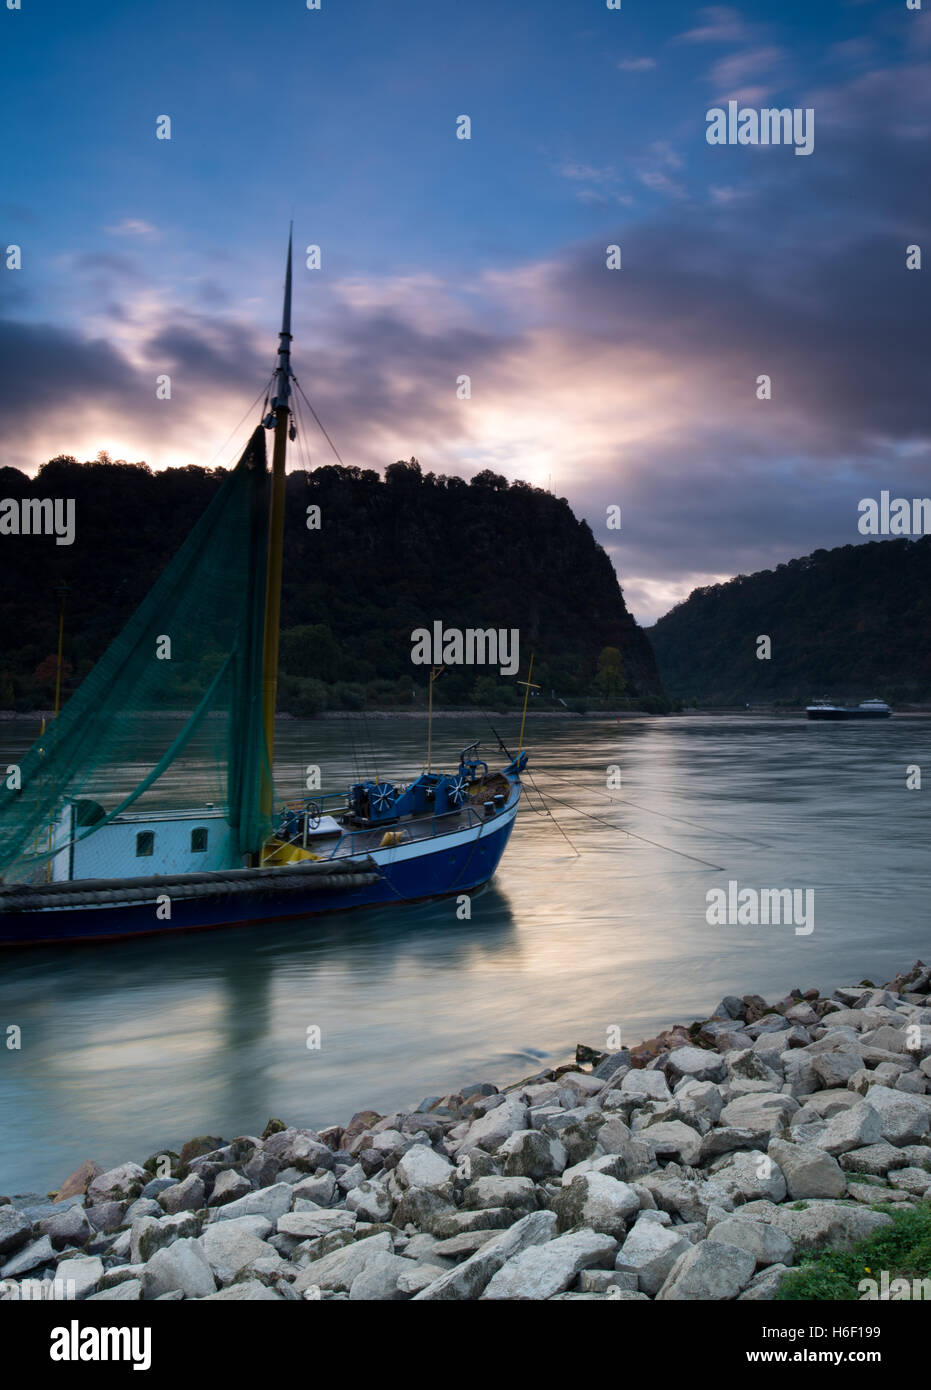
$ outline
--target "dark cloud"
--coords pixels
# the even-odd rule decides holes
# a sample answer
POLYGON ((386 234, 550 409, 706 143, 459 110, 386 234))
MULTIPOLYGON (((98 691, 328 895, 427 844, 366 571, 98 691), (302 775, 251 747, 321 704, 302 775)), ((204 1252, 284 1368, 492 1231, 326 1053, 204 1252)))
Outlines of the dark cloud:
MULTIPOLYGON (((329 285, 297 302, 296 371, 346 461, 375 467, 415 452, 426 468, 469 473, 484 465, 546 485, 548 475, 610 549, 636 608, 652 615, 691 583, 768 566, 819 547, 856 541, 856 502, 886 486, 907 496, 927 492, 931 403, 925 380, 929 273, 905 270, 906 245, 931 246, 931 192, 925 171, 931 126, 931 65, 916 65, 859 77, 846 87, 805 98, 816 110, 816 153, 801 159, 785 149, 702 148, 689 159, 690 197, 644 223, 627 219, 542 264, 488 274, 469 299, 458 285, 408 281, 329 285), (623 272, 605 270, 605 246, 615 240, 623 246, 623 272), (604 508, 615 501, 623 506, 624 530, 607 532, 604 508), (773 401, 756 400, 755 379, 764 372, 773 380, 773 401), (472 376, 473 401, 456 400, 456 378, 472 376), (735 184, 741 196, 723 203, 711 190, 735 184)), ((133 361, 103 340, 24 323, 14 303, 0 326, 0 404, 13 431, 27 434, 87 403, 119 406, 143 440, 161 446, 168 418, 175 433, 191 425, 213 400, 253 396, 274 365, 275 333, 228 314, 191 312, 191 299, 143 314, 132 298, 142 287, 133 261, 83 257, 81 272, 106 278, 121 330, 138 323, 133 361), (178 387, 170 418, 154 401, 149 368, 170 371, 178 387)), ((204 281, 194 298, 221 312, 230 302, 222 285, 204 281)), ((735 15, 718 6, 704 27, 727 29, 735 15)), ((324 462, 322 442, 311 434, 314 462, 324 462)))

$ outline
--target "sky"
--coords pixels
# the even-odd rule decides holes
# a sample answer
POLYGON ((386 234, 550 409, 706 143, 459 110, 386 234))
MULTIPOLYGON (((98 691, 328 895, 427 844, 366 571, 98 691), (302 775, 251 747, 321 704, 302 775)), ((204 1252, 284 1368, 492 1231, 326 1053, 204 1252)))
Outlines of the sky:
MULTIPOLYGON (((931 396, 927 383, 928 270, 907 269, 908 246, 930 247, 931 15, 900 0, 748 0, 732 5, 640 0, 410 0, 265 0, 64 3, 60 0, 0 0, 0 463, 32 472, 55 454, 146 460, 153 468, 230 463, 243 445, 274 362, 288 221, 295 221, 294 370, 345 463, 376 469, 416 455, 424 470, 470 477, 485 467, 564 495, 613 557, 630 610, 648 624, 694 589, 822 548, 858 542, 859 499, 928 493, 931 396), (811 155, 784 145, 709 145, 707 111, 728 103, 814 112, 811 155), (171 399, 156 399, 156 377, 171 376, 171 399), (156 139, 158 117, 168 115, 172 138, 156 139), (758 399, 759 376, 771 377, 772 399, 758 399), (320 268, 307 267, 306 247, 320 246, 320 268), (608 269, 608 247, 620 246, 621 269, 608 269), (621 529, 608 529, 608 508, 621 507, 621 529)), ((293 466, 334 462, 326 441, 312 428, 300 437, 293 466)))

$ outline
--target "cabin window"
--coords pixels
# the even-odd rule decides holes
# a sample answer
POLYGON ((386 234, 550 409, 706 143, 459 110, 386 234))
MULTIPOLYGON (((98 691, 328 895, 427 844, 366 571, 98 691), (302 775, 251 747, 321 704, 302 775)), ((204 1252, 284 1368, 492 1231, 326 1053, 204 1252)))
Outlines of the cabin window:
POLYGON ((147 831, 137 833, 136 840, 136 857, 145 857, 152 856, 154 851, 154 832, 147 831))
POLYGON ((205 853, 207 849, 208 837, 208 832, 207 828, 200 827, 191 831, 191 853, 205 853))

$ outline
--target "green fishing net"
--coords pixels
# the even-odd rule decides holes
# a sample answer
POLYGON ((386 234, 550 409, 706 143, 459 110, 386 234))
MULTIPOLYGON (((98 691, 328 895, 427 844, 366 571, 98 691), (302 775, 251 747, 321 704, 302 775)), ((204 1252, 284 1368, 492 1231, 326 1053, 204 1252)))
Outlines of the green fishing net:
MULTIPOLYGON (((132 617, 55 719, 10 771, 0 770, 0 872, 7 881, 32 878, 50 858, 56 814, 69 801, 82 801, 76 838, 88 839, 127 808, 142 809, 158 801, 182 808, 213 802, 234 829, 230 868, 258 850, 271 826, 261 810, 261 784, 268 774, 263 725, 261 689, 268 503, 265 433, 260 427, 195 527, 132 617)), ((109 876, 103 855, 94 872, 109 876)))

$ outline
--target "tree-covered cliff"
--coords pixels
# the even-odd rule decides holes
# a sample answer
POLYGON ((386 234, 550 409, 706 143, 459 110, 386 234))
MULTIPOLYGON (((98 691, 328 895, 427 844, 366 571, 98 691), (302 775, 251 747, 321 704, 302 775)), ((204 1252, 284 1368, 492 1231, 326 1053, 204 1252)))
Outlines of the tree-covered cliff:
MULTIPOLYGON (((329 466, 288 477, 282 619, 280 707, 298 713, 420 703, 428 673, 411 662, 411 632, 439 620, 447 627, 519 629, 521 679, 533 651, 541 704, 562 699, 572 708, 660 700, 661 689, 650 644, 627 610, 612 565, 585 522, 575 519, 565 499, 484 471, 469 481, 426 473, 413 461, 389 466, 383 480, 375 471, 329 466)), ((75 541, 59 547, 51 536, 0 535, 0 708, 48 707, 54 690, 58 625, 58 584, 68 584, 65 630, 65 693, 83 677, 143 597, 216 491, 224 471, 191 467, 153 472, 141 464, 116 463, 103 456, 91 464, 60 457, 45 465, 33 480, 14 469, 0 469, 0 498, 74 498, 75 541)), ((494 667, 450 667, 434 687, 438 704, 514 705, 520 696, 514 678, 502 680, 494 667)))
POLYGON ((690 703, 727 704, 761 701, 804 703, 824 695, 841 700, 877 696, 896 701, 931 699, 931 536, 912 541, 902 538, 822 550, 766 571, 697 590, 648 630, 668 695, 690 703), (758 659, 758 637, 771 637, 771 659, 758 659))

